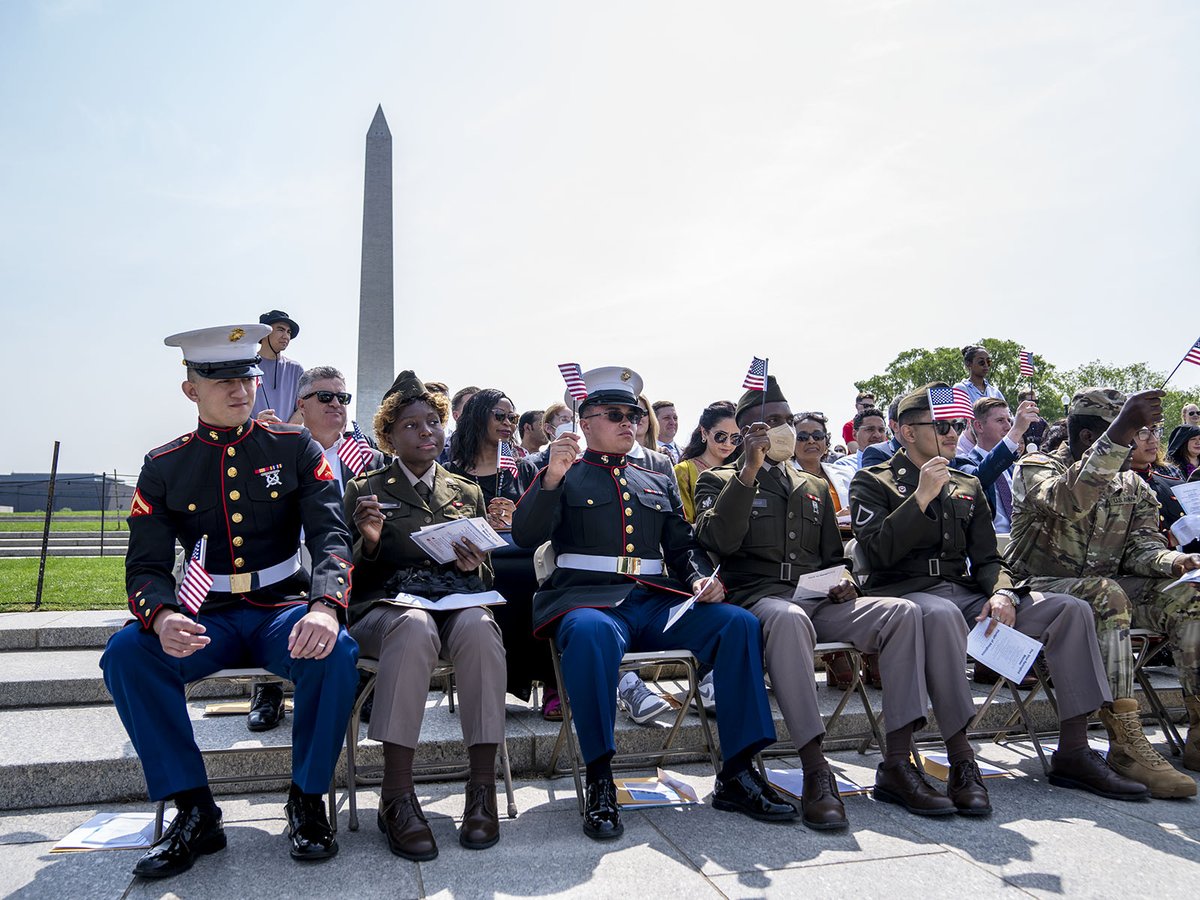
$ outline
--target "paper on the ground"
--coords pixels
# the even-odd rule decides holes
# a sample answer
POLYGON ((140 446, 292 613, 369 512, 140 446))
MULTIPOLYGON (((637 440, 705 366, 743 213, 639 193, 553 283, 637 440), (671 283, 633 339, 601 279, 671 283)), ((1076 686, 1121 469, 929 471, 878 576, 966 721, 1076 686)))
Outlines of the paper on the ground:
POLYGON ((1170 530, 1180 547, 1184 546, 1200 537, 1200 515, 1185 515, 1172 524, 1170 530))
POLYGON ((690 786, 674 777, 660 768, 655 777, 627 778, 617 778, 613 780, 617 790, 618 805, 625 807, 639 807, 689 805, 699 803, 699 798, 690 786))
MULTIPOLYGON (((921 758, 924 770, 928 774, 942 781, 947 781, 949 777, 950 765, 948 755, 944 753, 924 753, 921 758)), ((976 759, 982 778, 1008 777, 1011 773, 980 760, 976 759)))
POLYGON ((412 594, 400 593, 390 601, 399 605, 435 611, 444 611, 464 609, 483 606, 502 605, 506 604, 506 599, 495 590, 475 593, 464 593, 450 594, 436 600, 412 594))
MULTIPOLYGON (((797 799, 801 799, 803 788, 803 769, 767 769, 767 780, 775 788, 797 799)), ((835 775, 839 796, 849 796, 868 793, 869 788, 860 786, 842 777, 835 775)))
POLYGON ((485 552, 506 547, 506 543, 482 516, 468 519, 456 519, 423 527, 409 536, 432 558, 440 564, 447 564, 457 559, 452 544, 467 538, 481 550, 485 552))
POLYGON ((846 569, 845 565, 839 565, 800 576, 792 600, 821 598, 826 597, 831 589, 839 584, 843 579, 846 569))
MULTIPOLYGON (((103 850, 145 849, 151 847, 154 829, 155 812, 125 812, 121 813, 99 813, 72 831, 55 845, 50 852, 57 853, 103 850)), ((177 810, 172 808, 165 810, 163 826, 164 831, 171 823, 177 810)))
POLYGON ((974 627, 968 635, 967 648, 968 655, 1010 680, 1018 682, 1023 679, 1043 645, 1034 639, 993 619, 985 618, 974 627), (985 635, 988 626, 994 624, 995 628, 990 636, 985 635))
POLYGON ((1200 569, 1195 569, 1187 572, 1181 577, 1162 590, 1168 590, 1180 584, 1200 581, 1200 569))
POLYGON ((1175 485, 1171 489, 1176 498, 1187 515, 1200 515, 1200 482, 1189 482, 1183 484, 1175 485))
MULTIPOLYGON (((234 715, 247 715, 251 709, 251 702, 249 698, 245 700, 219 701, 206 704, 204 708, 204 715, 209 716, 234 715)), ((293 699, 289 697, 284 700, 284 709, 289 712, 293 710, 293 699)))

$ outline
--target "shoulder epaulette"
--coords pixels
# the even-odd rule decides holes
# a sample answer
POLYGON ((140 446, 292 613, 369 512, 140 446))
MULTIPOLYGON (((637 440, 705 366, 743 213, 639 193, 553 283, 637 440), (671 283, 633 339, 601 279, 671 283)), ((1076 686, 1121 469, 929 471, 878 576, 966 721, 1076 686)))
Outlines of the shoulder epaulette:
POLYGON ((305 431, 304 426, 300 425, 285 423, 266 423, 258 422, 257 425, 269 433, 278 435, 289 434, 299 435, 305 431))
POLYGON ((193 433, 189 432, 176 438, 171 441, 152 450, 147 455, 149 458, 154 459, 176 450, 190 443, 193 433))

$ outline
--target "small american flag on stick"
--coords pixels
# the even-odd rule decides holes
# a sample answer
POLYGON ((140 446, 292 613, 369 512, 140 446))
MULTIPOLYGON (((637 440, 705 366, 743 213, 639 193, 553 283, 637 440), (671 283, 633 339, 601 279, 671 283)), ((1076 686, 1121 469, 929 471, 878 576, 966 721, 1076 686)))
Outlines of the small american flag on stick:
POLYGON ((1032 352, 1022 349, 1019 355, 1019 372, 1022 377, 1031 378, 1035 375, 1035 367, 1033 361, 1033 357, 1032 352))
POLYGON ((345 437, 339 446, 337 452, 338 458, 356 475, 360 474, 372 458, 372 450, 359 426, 355 420, 350 435, 345 437))
POLYGON ((582 376, 581 368, 578 363, 560 363, 558 367, 567 386, 569 393, 578 401, 587 400, 587 388, 582 376))
POLYGON ((498 442, 498 471, 508 471, 515 477, 518 471, 517 462, 511 444, 505 441, 498 442))
POLYGON ((1198 339, 1192 346, 1184 357, 1184 361, 1194 364, 1200 365, 1200 339, 1198 339))
POLYGON ((203 536, 197 543, 185 567, 185 572, 178 589, 178 599, 183 607, 194 616, 198 613, 213 583, 213 579, 204 567, 207 538, 203 536))
POLYGON ((751 390, 764 391, 766 386, 768 361, 769 360, 760 358, 754 356, 742 386, 746 390, 751 390))
POLYGON ((963 419, 969 420, 973 418, 973 408, 969 396, 965 390, 957 387, 941 386, 930 388, 928 392, 932 421, 963 419))

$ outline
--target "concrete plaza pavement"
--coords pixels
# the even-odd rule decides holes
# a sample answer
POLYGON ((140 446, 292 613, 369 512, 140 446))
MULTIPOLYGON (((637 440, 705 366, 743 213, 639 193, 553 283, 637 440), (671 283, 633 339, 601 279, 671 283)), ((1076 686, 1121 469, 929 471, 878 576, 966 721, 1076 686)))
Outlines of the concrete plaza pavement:
MULTIPOLYGON (((340 855, 327 863, 300 865, 287 857, 281 794, 220 796, 230 846, 177 878, 153 882, 133 878, 129 873, 141 850, 50 855, 54 842, 98 811, 150 809, 149 804, 114 804, 0 814, 0 895, 17 898, 87 898, 392 897, 677 897, 886 896, 891 900, 912 897, 1194 897, 1200 882, 1200 803, 1194 800, 1122 803, 1049 786, 1028 743, 978 743, 981 758, 1016 774, 988 782, 996 813, 989 819, 924 819, 861 795, 845 799, 853 828, 842 834, 815 833, 799 825, 768 825, 704 806, 626 812, 624 837, 603 845, 582 835, 571 779, 517 781, 518 819, 501 818, 501 842, 493 849, 475 853, 458 847, 455 830, 463 806, 461 781, 417 786, 442 853, 436 861, 416 864, 392 856, 374 822, 377 792, 360 789, 361 831, 349 832, 341 798, 340 855)), ((878 754, 831 753, 836 771, 858 784, 871 784, 878 754)), ((713 784, 711 768, 698 764, 675 767, 705 800, 713 784)))

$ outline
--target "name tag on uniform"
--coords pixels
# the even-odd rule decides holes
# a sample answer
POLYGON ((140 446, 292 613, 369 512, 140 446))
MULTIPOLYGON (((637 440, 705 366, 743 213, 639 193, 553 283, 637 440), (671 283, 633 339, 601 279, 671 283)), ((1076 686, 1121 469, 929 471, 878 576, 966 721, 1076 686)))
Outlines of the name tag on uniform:
POLYGON ((752 506, 756 508, 762 508, 768 506, 768 499, 764 497, 755 497, 752 502, 752 506))

